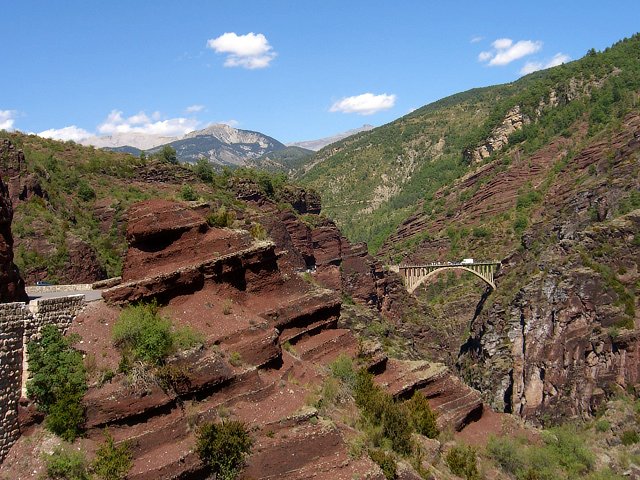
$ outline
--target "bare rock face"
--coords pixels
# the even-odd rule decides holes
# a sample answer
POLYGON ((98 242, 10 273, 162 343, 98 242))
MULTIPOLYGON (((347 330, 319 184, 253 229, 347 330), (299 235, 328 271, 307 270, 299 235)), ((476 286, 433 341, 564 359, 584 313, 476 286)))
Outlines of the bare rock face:
POLYGON ((291 204, 295 211, 300 214, 319 214, 321 210, 321 201, 320 196, 317 192, 294 186, 285 186, 281 193, 280 191, 279 200, 291 204))
MULTIPOLYGON (((463 347, 459 365, 463 373, 474 386, 489 393, 489 399, 496 408, 534 420, 593 415, 598 407, 617 388, 635 388, 640 382, 640 318, 636 309, 636 299, 628 292, 640 278, 640 249, 633 241, 640 233, 640 209, 610 222, 575 233, 574 240, 566 240, 544 252, 539 261, 542 271, 530 278, 509 303, 496 302, 474 320, 474 330, 469 341, 463 347), (608 251, 604 259, 599 252, 600 245, 606 245, 608 251)), ((515 256, 505 264, 505 271, 516 267, 522 259, 515 256)))
POLYGON ((129 245, 123 269, 123 283, 104 292, 102 297, 113 303, 125 303, 158 297, 167 300, 177 295, 191 293, 202 288, 207 281, 226 281, 241 290, 263 289, 279 281, 274 245, 270 242, 257 242, 244 230, 210 228, 203 216, 190 208, 187 204, 163 200, 149 200, 132 205, 128 213, 127 238, 129 245))
POLYGON ((235 186, 239 198, 249 202, 263 213, 256 218, 266 229, 281 254, 278 262, 284 270, 302 271, 307 270, 314 273, 315 279, 325 287, 345 292, 358 302, 381 311, 389 304, 385 295, 388 285, 394 281, 384 272, 381 264, 368 253, 367 246, 363 243, 353 244, 343 236, 335 222, 321 216, 315 216, 320 210, 320 198, 313 192, 307 193, 302 189, 293 187, 288 190, 297 201, 293 201, 294 211, 286 210, 280 211, 272 200, 265 197, 257 186, 249 181, 245 181, 235 186), (312 214, 311 217, 301 217, 297 214, 312 214))
POLYGON ((11 141, 7 139, 3 139, 0 143, 0 176, 3 176, 8 187, 9 195, 13 203, 21 201, 27 200, 33 196, 37 196, 45 199, 48 197, 46 192, 42 187, 36 175, 28 174, 27 170, 25 157, 23 152, 15 147, 11 141))
POLYGON ((493 129, 489 138, 481 145, 471 150, 465 150, 464 155, 465 159, 471 163, 477 163, 490 156, 495 151, 500 150, 509 143, 508 140, 509 136, 516 131, 522 129, 524 125, 530 123, 530 119, 522 113, 519 104, 508 111, 500 125, 493 129))
POLYGON ((11 231, 11 223, 13 216, 13 210, 8 189, 0 176, 0 302, 26 301, 27 297, 24 287, 24 282, 21 277, 17 268, 13 262, 13 239, 11 231))

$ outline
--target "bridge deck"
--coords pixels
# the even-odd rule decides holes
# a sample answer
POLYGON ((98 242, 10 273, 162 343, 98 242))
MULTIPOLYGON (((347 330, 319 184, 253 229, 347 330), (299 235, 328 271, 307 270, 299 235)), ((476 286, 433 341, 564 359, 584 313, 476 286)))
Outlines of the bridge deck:
POLYGON ((460 266, 464 267, 480 265, 500 265, 500 262, 494 261, 483 261, 485 262, 462 263, 457 263, 452 262, 448 263, 435 263, 423 264, 399 265, 399 269, 408 268, 433 267, 445 267, 460 266))

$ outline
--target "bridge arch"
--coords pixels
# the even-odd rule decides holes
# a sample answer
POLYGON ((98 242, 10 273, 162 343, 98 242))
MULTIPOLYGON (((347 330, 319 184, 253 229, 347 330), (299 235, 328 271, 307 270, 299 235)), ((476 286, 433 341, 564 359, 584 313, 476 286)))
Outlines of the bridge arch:
POLYGON ((402 265, 397 268, 403 279, 409 293, 413 293, 416 289, 427 281, 427 280, 441 271, 448 270, 462 270, 470 272, 482 280, 494 290, 496 289, 494 278, 494 274, 500 266, 499 262, 477 262, 473 263, 449 263, 422 265, 402 265))

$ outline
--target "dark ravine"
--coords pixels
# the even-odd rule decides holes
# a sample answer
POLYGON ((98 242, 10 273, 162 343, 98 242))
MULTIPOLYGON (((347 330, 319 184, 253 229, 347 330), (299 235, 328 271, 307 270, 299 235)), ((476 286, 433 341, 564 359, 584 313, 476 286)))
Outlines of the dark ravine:
POLYGON ((24 281, 21 277, 19 272, 13 261, 13 251, 14 243, 11 228, 11 224, 13 217, 13 209, 9 190, 0 174, 0 303, 8 302, 25 301, 27 298, 24 281))

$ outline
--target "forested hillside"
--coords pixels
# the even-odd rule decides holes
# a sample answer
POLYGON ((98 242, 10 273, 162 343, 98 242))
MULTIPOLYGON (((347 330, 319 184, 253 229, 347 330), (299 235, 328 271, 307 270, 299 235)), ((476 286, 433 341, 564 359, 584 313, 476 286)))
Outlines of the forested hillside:
POLYGON ((503 157, 507 163, 516 149, 520 157, 530 157, 559 135, 570 140, 575 133, 575 123, 580 120, 587 123, 587 139, 604 130, 616 128, 627 113, 637 107, 640 84, 640 37, 636 35, 600 52, 590 51, 580 60, 525 76, 514 83, 472 90, 446 98, 421 108, 387 125, 353 136, 322 150, 313 158, 302 177, 303 182, 321 191, 326 214, 336 219, 350 239, 367 241, 371 250, 376 252, 403 220, 420 210, 447 209, 451 208, 433 199, 436 192, 486 163, 503 157))

